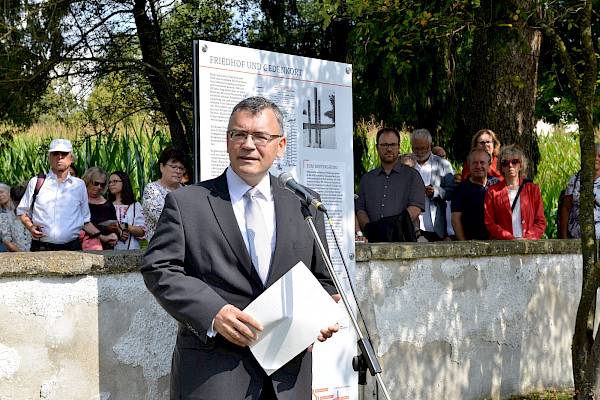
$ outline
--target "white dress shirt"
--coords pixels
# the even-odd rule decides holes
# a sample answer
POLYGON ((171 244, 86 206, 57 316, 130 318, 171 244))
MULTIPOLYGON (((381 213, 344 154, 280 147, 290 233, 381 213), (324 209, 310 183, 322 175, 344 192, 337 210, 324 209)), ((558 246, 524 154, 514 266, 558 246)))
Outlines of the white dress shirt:
MULTIPOLYGON (((226 175, 229 192, 234 213, 245 243, 247 249, 249 252, 249 243, 246 229, 245 210, 245 201, 248 201, 244 194, 252 187, 244 181, 232 170, 230 165, 226 171, 226 175)), ((256 187, 260 194, 255 197, 260 205, 265 221, 267 231, 271 246, 271 253, 274 253, 276 238, 276 224, 274 203, 272 194, 269 174, 267 174, 256 187)))
MULTIPOLYGON (((430 232, 434 232, 434 225, 435 221, 432 218, 430 211, 430 197, 425 194, 425 210, 421 213, 419 217, 420 223, 420 229, 424 231, 430 232)), ((415 167, 419 172, 423 180, 425 186, 431 185, 432 164, 431 155, 423 165, 421 165, 417 162, 415 165, 415 167)))
MULTIPOLYGON (((230 165, 226 171, 226 175, 229 192, 233 210, 247 250, 249 253, 249 242, 246 228, 245 209, 245 202, 247 199, 244 195, 251 187, 233 171, 230 165)), ((276 224, 274 203, 272 194, 269 174, 266 175, 256 187, 260 194, 254 197, 258 201, 265 219, 265 224, 267 228, 267 232, 271 245, 271 252, 274 252, 276 240, 276 224)), ((214 337, 217 333, 214 329, 214 319, 207 333, 207 337, 214 337)))
POLYGON ((65 180, 59 184, 57 176, 51 171, 46 174, 45 180, 37 196, 34 206, 33 216, 31 210, 31 204, 37 181, 37 176, 33 177, 29 182, 25 193, 17 209, 17 215, 27 214, 32 222, 44 226, 41 230, 47 234, 38 240, 55 244, 62 244, 67 243, 78 238, 80 231, 85 223, 90 221, 90 214, 86 184, 81 179, 73 177, 69 174, 65 180))

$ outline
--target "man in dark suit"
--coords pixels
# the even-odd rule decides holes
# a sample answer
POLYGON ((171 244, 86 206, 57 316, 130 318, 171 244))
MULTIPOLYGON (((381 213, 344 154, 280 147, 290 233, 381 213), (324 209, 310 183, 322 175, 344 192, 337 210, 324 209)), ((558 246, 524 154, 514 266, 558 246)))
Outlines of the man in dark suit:
MULTIPOLYGON (((300 200, 292 193, 280 188, 268 171, 275 158, 283 155, 287 140, 283 132, 283 115, 275 104, 261 97, 242 100, 233 110, 228 124, 227 143, 230 165, 226 172, 217 178, 175 191, 168 195, 154 236, 144 257, 142 272, 146 284, 163 308, 179 322, 176 347, 173 355, 171 377, 171 399, 311 399, 311 352, 304 351, 270 376, 265 373, 247 347, 258 337, 249 327, 262 331, 262 324, 241 310, 301 260, 334 298, 339 299, 329 274, 300 211, 300 200), (249 208, 259 203, 263 228, 255 228, 255 217, 248 214, 249 208)), ((339 329, 334 325, 314 334, 323 342, 339 329)), ((325 236, 322 215, 318 214, 313 218, 323 241, 325 236)))

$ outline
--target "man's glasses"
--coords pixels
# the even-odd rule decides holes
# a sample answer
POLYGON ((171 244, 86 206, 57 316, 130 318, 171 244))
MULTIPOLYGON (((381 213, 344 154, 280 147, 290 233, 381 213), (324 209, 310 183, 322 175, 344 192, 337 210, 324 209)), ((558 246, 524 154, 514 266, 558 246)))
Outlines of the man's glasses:
POLYGON ((123 181, 119 180, 110 180, 112 181, 108 181, 109 186, 110 185, 114 185, 123 181))
POLYGON ((380 146, 383 149, 387 150, 388 149, 394 149, 400 146, 399 145, 398 143, 381 143, 376 145, 380 146))
POLYGON ((93 186, 105 187, 106 186, 106 182, 103 182, 93 181, 93 186))
POLYGON ((248 136, 251 136, 254 144, 261 146, 266 146, 271 140, 275 138, 282 137, 282 135, 273 135, 266 133, 262 132, 258 132, 252 133, 242 131, 230 130, 232 131, 227 131, 230 137, 233 142, 242 143, 246 141, 248 136))
POLYGON ((515 159, 507 160, 501 160, 502 167, 503 166, 509 166, 510 164, 515 165, 519 164, 521 161, 520 159, 516 158, 515 159))
POLYGON ((186 168, 178 166, 171 164, 166 164, 164 165, 168 166, 174 170, 180 171, 180 172, 184 173, 186 172, 186 168))

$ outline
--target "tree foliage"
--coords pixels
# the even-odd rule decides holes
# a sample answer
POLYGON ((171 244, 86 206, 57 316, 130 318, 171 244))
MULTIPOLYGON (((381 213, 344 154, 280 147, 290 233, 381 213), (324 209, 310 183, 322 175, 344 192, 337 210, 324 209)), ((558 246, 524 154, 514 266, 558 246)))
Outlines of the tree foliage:
POLYGON ((130 115, 140 111, 165 119, 169 126, 174 143, 189 152, 193 135, 191 129, 191 38, 229 42, 236 42, 235 19, 228 0, 190 0, 167 2, 152 0, 58 0, 32 1, 5 1, 6 6, 0 12, 5 22, 0 31, 3 47, 0 56, 0 94, 0 119, 25 124, 31 123, 43 112, 41 96, 52 83, 62 78, 62 87, 78 96, 79 110, 91 123, 99 131, 130 115))
POLYGON ((33 105, 44 106, 38 102, 41 94, 45 93, 50 84, 53 69, 61 62, 61 49, 65 46, 64 21, 69 11, 70 1, 62 1, 58 0, 47 3, 27 0, 6 0, 0 10, 0 119, 19 125, 28 123, 32 117, 33 105))

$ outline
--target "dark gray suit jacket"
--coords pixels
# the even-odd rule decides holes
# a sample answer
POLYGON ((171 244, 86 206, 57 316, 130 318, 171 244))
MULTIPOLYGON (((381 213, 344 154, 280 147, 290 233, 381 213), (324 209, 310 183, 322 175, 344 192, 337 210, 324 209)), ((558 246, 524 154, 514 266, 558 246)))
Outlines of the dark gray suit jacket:
MULTIPOLYGON (((171 374, 171 399, 258 399, 265 374, 247 347, 243 348, 229 342, 218 334, 212 339, 206 335, 218 311, 227 304, 232 304, 242 310, 265 289, 253 266, 235 217, 228 190, 226 176, 223 174, 217 178, 177 190, 168 195, 154 236, 144 257, 142 272, 146 285, 163 308, 179 322, 179 327, 171 374)), ((270 175, 276 215, 276 243, 267 287, 280 278, 300 260, 305 263, 330 294, 337 293, 317 247, 300 211, 300 201, 294 194, 279 187, 275 178, 270 175)), ((311 395, 311 356, 306 350, 271 376, 278 399, 309 399, 311 395)), ((319 234, 325 243, 323 216, 311 207, 319 234)))

